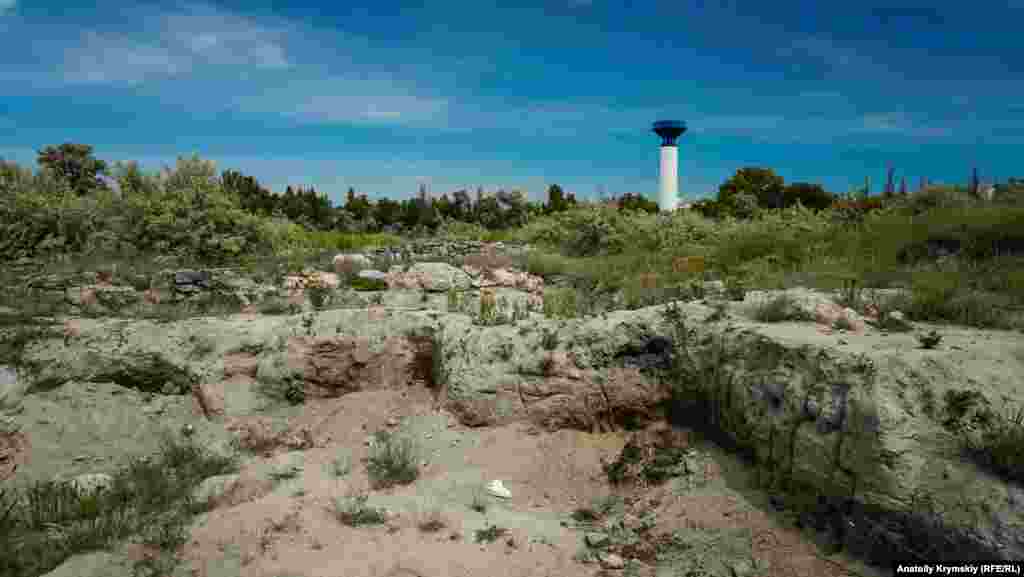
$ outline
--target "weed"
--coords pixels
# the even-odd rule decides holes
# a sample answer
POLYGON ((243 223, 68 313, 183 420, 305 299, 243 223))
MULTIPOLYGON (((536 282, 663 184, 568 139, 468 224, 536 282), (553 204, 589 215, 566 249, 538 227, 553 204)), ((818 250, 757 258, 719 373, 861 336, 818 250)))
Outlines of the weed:
POLYGON ((797 307, 792 297, 786 293, 782 293, 764 303, 756 308, 754 314, 755 321, 770 323, 794 320, 807 320, 807 315, 803 314, 797 307))
POLYGON ((380 291, 387 290, 388 286, 386 281, 382 279, 363 277, 357 276, 351 280, 350 285, 354 290, 361 291, 380 291))
POLYGON ((463 304, 462 296, 455 287, 451 287, 447 292, 447 310, 452 313, 461 311, 463 304))
POLYGON ((298 478, 302 472, 302 466, 290 465, 289 466, 276 470, 270 472, 269 474, 270 478, 276 481, 288 480, 298 478))
POLYGON ((191 335, 188 340, 193 343, 193 347, 189 355, 191 359, 201 359, 205 357, 216 350, 216 344, 212 339, 195 335, 191 335))
POLYGON ((385 510, 366 506, 368 495, 363 493, 336 499, 333 504, 333 513, 338 520, 345 525, 352 527, 381 524, 386 521, 385 510))
POLYGON ((542 347, 548 351, 554 351, 558 346, 558 336, 556 330, 545 329, 541 341, 542 347))
POLYGON ((576 288, 550 288, 544 290, 543 298, 542 311, 546 318, 576 318, 578 311, 577 297, 578 296, 576 288))
POLYGON ((487 509, 487 503, 486 499, 482 490, 478 490, 474 493, 473 500, 470 506, 471 509, 481 514, 485 513, 487 509))
POLYGON ((942 339, 942 336, 934 329, 928 333, 918 335, 918 340, 923 349, 934 349, 942 339))
POLYGON ((330 299, 331 291, 329 287, 316 284, 306 287, 306 292, 309 296, 312 306, 317 310, 322 310, 326 306, 330 299))
POLYGON ((498 345, 497 352, 500 359, 507 362, 511 359, 514 351, 514 347, 512 343, 508 342, 503 342, 498 345))
POLYGON ((89 492, 80 492, 67 483, 58 481, 40 482, 10 495, 10 503, 2 503, 5 491, 0 493, 0 546, 6 553, 0 557, 0 574, 18 576, 37 575, 51 571, 70 556, 106 548, 112 542, 136 535, 144 542, 170 552, 184 543, 190 511, 191 493, 202 479, 237 470, 237 465, 233 459, 210 455, 198 446, 183 443, 166 435, 162 440, 160 453, 154 458, 134 458, 121 470, 116 473, 110 486, 89 492))
POLYGON ((491 524, 485 529, 475 531, 475 541, 478 543, 489 543, 494 541, 508 533, 507 529, 498 527, 498 526, 491 524))
POLYGON ((260 313, 264 315, 280 315, 293 314, 293 308, 288 302, 283 299, 267 299, 260 303, 257 308, 260 313))
POLYGON ((435 532, 439 531, 447 526, 445 521, 439 510, 434 510, 428 515, 418 524, 418 528, 423 532, 435 532))
POLYGON ((850 319, 844 315, 839 317, 833 322, 832 326, 837 330, 844 331, 849 331, 854 329, 854 325, 850 319))
POLYGON ((477 319, 480 324, 487 325, 495 324, 497 317, 497 304, 492 290, 483 289, 480 295, 480 307, 477 319))
POLYGON ((410 438, 399 436, 386 430, 376 432, 368 460, 368 472, 371 482, 375 489, 412 483, 418 478, 419 472, 417 465, 414 443, 410 438))
POLYGON ((342 477, 348 474, 351 470, 351 457, 344 455, 336 458, 329 464, 329 473, 336 478, 342 477))

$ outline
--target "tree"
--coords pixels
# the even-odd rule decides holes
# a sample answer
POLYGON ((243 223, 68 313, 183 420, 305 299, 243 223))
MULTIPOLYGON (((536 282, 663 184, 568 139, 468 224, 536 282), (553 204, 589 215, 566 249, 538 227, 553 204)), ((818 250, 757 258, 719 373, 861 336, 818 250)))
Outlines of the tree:
POLYGON ((901 177, 900 189, 899 192, 901 196, 906 196, 907 194, 906 177, 901 177))
POLYGON ((227 192, 237 195, 242 208, 251 213, 264 216, 272 215, 276 206, 275 197, 270 191, 262 187, 255 178, 233 170, 227 170, 222 173, 221 178, 222 185, 227 192))
POLYGON ((466 190, 458 190, 453 193, 452 214, 453 218, 462 221, 470 221, 472 214, 472 201, 466 190))
POLYGON ((980 194, 980 181, 977 167, 974 167, 972 173, 969 183, 968 188, 968 194, 974 198, 978 198, 980 194))
POLYGON ((107 167, 105 162, 94 157, 92 153, 93 149, 90 145, 72 143, 68 142, 55 147, 49 146, 38 152, 37 162, 44 171, 48 171, 55 177, 69 186, 76 194, 83 196, 96 189, 107 187, 100 176, 106 173, 107 167))
POLYGON ((553 184, 549 186, 547 193, 548 200, 545 209, 547 213, 560 212, 566 210, 568 206, 563 189, 557 184, 553 184))
POLYGON ((719 187, 718 202, 728 208, 735 209, 738 195, 744 193, 751 195, 756 201, 757 206, 764 208, 781 208, 783 204, 783 196, 784 182, 783 177, 776 175, 771 168, 745 167, 740 169, 724 183, 719 187))
POLYGON ((826 191, 821 185, 817 184, 801 182, 795 182, 786 186, 783 193, 784 203, 785 208, 793 206, 799 201, 804 207, 815 210, 823 210, 829 207, 834 200, 834 196, 826 191))
POLYGON ((639 194, 630 193, 626 193, 619 199, 618 204, 620 210, 644 211, 655 215, 659 210, 657 203, 649 200, 639 194))
POLYGON ((505 227, 516 227, 525 225, 529 219, 527 196, 522 191, 516 190, 509 192, 501 190, 496 195, 497 199, 503 208, 502 214, 501 225, 505 227))

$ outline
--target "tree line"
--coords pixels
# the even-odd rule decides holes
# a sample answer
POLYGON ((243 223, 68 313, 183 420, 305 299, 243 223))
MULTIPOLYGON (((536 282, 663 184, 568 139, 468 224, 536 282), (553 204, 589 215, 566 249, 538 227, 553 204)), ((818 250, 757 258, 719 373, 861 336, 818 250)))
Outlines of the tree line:
MULTIPOLYGON (((583 203, 556 184, 549 185, 544 203, 530 202, 522 191, 501 191, 485 195, 480 187, 473 194, 463 189, 431 199, 422 184, 417 196, 399 201, 383 198, 373 200, 349 187, 342 205, 334 206, 327 196, 311 187, 287 187, 282 194, 271 192, 252 177, 235 170, 225 170, 213 184, 237 200, 241 208, 251 214, 264 217, 283 217, 314 230, 376 231, 421 228, 436 229, 442 222, 455 221, 475 223, 492 230, 524 225, 533 217, 567 210, 583 203)), ((833 208, 846 197, 828 192, 819 184, 800 182, 787 183, 770 168, 742 167, 719 187, 716 198, 700 200, 690 207, 709 218, 733 217, 746 219, 759 210, 788 208, 798 204, 813 210, 833 208)), ((134 162, 109 164, 94 157, 91 145, 65 143, 58 146, 48 146, 38 152, 37 161, 39 172, 35 177, 60 186, 75 195, 84 196, 98 190, 115 190, 120 195, 145 195, 154 185, 134 162)), ((639 194, 628 193, 607 202, 621 210, 658 212, 658 204, 639 194)), ((0 190, 33 178, 32 172, 0 159, 0 190)), ((907 194, 905 179, 897 192, 891 166, 884 193, 872 205, 884 199, 907 194)), ((1024 191, 1024 180, 1012 179, 996 187, 998 193, 1024 191)), ((967 191, 976 194, 979 188, 976 168, 967 191)), ((870 185, 868 180, 858 196, 866 201, 870 185)))

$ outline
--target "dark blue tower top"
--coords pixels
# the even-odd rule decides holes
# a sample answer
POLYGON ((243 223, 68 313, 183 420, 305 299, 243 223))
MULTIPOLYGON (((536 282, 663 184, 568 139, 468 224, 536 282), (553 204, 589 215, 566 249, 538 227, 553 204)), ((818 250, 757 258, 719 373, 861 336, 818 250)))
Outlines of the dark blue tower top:
POLYGON ((683 121, 667 120, 653 122, 653 131, 657 134, 662 137, 662 146, 675 146, 675 140, 688 129, 683 121))

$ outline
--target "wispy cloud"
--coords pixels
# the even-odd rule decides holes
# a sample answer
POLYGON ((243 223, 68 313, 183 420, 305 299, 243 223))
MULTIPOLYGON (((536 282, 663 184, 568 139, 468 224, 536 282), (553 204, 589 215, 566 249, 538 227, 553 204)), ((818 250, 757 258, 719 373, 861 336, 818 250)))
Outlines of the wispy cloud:
POLYGON ((444 125, 447 114, 448 102, 443 99, 416 95, 399 81, 384 76, 354 77, 311 77, 291 80, 284 86, 262 90, 237 97, 234 101, 237 109, 246 112, 277 114, 303 123, 324 124, 357 124, 361 123, 419 125, 444 125))
POLYGON ((283 32, 265 27, 245 18, 202 7, 193 7, 186 13, 165 13, 158 16, 159 26, 155 36, 150 38, 141 35, 93 30, 85 30, 78 40, 64 50, 63 77, 67 83, 118 84, 134 85, 150 80, 187 75, 205 66, 241 66, 259 69, 281 69, 289 66, 282 43, 283 32))

